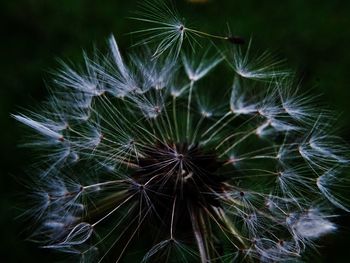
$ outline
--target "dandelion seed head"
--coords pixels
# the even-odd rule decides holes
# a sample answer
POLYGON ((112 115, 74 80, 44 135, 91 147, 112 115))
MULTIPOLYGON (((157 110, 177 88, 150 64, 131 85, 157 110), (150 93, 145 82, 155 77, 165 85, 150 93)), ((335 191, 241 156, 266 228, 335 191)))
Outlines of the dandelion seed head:
POLYGON ((336 207, 350 212, 350 206, 346 196, 349 180, 342 171, 349 165, 348 146, 334 134, 330 111, 317 108, 310 96, 298 93, 287 71, 267 53, 251 57, 251 45, 230 46, 233 54, 202 48, 192 54, 182 48, 185 35, 215 37, 222 40, 235 40, 209 34, 187 27, 173 9, 160 2, 145 1, 143 15, 138 20, 155 27, 137 32, 146 34, 142 48, 128 56, 122 55, 113 35, 108 38, 109 53, 105 56, 84 54, 84 65, 79 69, 63 63, 50 88, 50 97, 38 110, 12 116, 32 132, 23 145, 34 150, 38 157, 35 164, 38 169, 32 188, 33 207, 24 214, 33 217, 35 231, 29 237, 45 248, 57 250, 78 258, 83 262, 128 261, 136 250, 141 262, 168 262, 172 258, 178 262, 212 262, 216 261, 241 262, 248 259, 266 262, 300 261, 305 250, 313 246, 319 237, 336 231, 337 227, 332 219, 336 207), (207 81, 223 67, 232 71, 226 77, 232 85, 223 87, 223 83, 207 81))

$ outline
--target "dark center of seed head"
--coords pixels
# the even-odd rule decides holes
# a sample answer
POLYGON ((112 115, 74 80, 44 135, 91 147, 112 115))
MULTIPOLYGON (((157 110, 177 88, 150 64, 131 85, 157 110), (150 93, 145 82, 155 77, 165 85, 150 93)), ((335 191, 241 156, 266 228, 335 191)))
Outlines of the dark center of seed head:
POLYGON ((158 198, 161 196, 177 197, 177 201, 181 199, 191 203, 207 203, 211 205, 215 204, 215 193, 219 193, 223 191, 225 178, 222 177, 218 171, 222 166, 223 163, 219 161, 214 151, 205 150, 197 145, 190 145, 187 143, 170 143, 165 145, 161 144, 147 147, 143 155, 139 160, 139 167, 133 175, 134 180, 140 185, 147 184, 147 189, 154 193, 154 198, 158 198))
POLYGON ((143 206, 152 206, 152 212, 149 219, 150 228, 156 225, 163 227, 168 231, 168 225, 163 225, 164 222, 173 222, 176 236, 183 235, 187 237, 192 228, 191 213, 199 209, 204 208, 210 210, 214 207, 221 207, 219 196, 224 194, 227 189, 226 182, 227 178, 222 170, 224 162, 219 160, 215 152, 210 150, 205 149, 197 145, 191 145, 187 143, 174 143, 170 142, 166 144, 158 144, 150 145, 144 149, 138 160, 138 167, 131 175, 135 182, 140 187, 131 187, 130 191, 140 196, 142 200, 146 195, 148 201, 139 204, 143 206))
POLYGON ((176 157, 178 160, 182 160, 184 157, 184 155, 182 154, 177 154, 176 157))

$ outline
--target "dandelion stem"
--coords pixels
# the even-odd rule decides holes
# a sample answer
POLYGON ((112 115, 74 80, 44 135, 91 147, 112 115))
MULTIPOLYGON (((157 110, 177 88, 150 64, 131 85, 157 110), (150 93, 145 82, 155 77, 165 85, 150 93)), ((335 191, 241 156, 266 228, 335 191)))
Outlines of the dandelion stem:
POLYGON ((216 130, 215 129, 215 133, 214 131, 209 138, 202 142, 203 146, 204 145, 208 142, 210 141, 223 129, 232 121, 238 116, 236 115, 232 117, 229 120, 216 130))
POLYGON ((121 260, 122 256, 124 253, 129 244, 139 229, 143 222, 147 216, 151 208, 149 208, 140 222, 133 233, 132 234, 129 239, 126 243, 119 256, 117 260, 116 259, 116 263, 117 263, 121 260))
POLYGON ((223 117, 222 117, 217 121, 202 134, 202 138, 204 136, 214 128, 222 122, 225 118, 231 114, 232 114, 232 111, 227 112, 223 117))
POLYGON ((246 133, 246 132, 242 132, 236 133, 232 135, 227 138, 216 147, 216 149, 217 149, 224 144, 223 143, 229 139, 230 139, 238 134, 239 134, 247 133, 245 134, 244 136, 243 136, 238 140, 234 143, 222 153, 219 157, 223 157, 226 154, 231 150, 234 148, 240 143, 249 137, 256 132, 256 129, 255 129, 251 131, 250 132, 246 133))
POLYGON ((190 110, 191 106, 192 94, 194 84, 194 80, 191 80, 189 92, 188 99, 187 109, 187 113, 186 136, 187 140, 189 140, 190 126, 190 110))
POLYGON ((119 158, 115 158, 114 160, 121 164, 123 164, 130 168, 139 168, 139 165, 131 162, 129 161, 123 160, 119 158))
POLYGON ((199 250, 201 261, 201 263, 208 263, 208 261, 207 252, 206 252, 204 239, 202 235, 200 227, 198 223, 198 218, 196 214, 191 207, 190 209, 189 207, 191 219, 192 225, 193 230, 197 244, 199 250))
MULTIPOLYGON (((152 119, 154 123, 156 128, 157 128, 162 139, 162 142, 165 143, 167 141, 164 134, 165 134, 165 133, 162 128, 160 124, 161 124, 159 120, 158 122, 156 118, 155 118, 153 119, 152 119)), ((160 118, 162 117, 157 116, 160 118)))
POLYGON ((132 195, 127 198, 121 203, 111 211, 103 217, 91 225, 93 227, 94 227, 98 224, 104 220, 112 214, 117 210, 124 204, 132 198, 135 194, 132 195))
POLYGON ((171 218, 170 235, 170 238, 173 239, 173 229, 174 217, 175 211, 176 199, 177 197, 175 196, 173 203, 172 213, 171 218))
POLYGON ((241 235, 236 228, 228 218, 226 214, 226 213, 222 212, 224 211, 220 209, 216 211, 218 215, 223 221, 224 222, 226 227, 228 228, 230 232, 242 245, 246 246, 246 245, 241 235))
POLYGON ((196 139, 200 126, 202 123, 204 119, 204 118, 202 115, 200 119, 198 122, 194 131, 194 134, 192 140, 191 145, 193 145, 196 139))
MULTIPOLYGON (((109 252, 115 245, 124 234, 129 231, 129 228, 131 228, 133 223, 137 220, 137 217, 135 217, 130 221, 128 221, 128 224, 122 231, 115 239, 108 249, 100 259, 97 263, 101 263, 108 254, 109 252)), ((131 207, 115 225, 110 232, 103 237, 95 244, 96 246, 104 242, 107 238, 113 234, 114 230, 118 228, 118 227, 128 215, 130 211, 131 211, 135 208, 135 204, 134 206, 131 206, 131 207)), ((84 252, 89 251, 87 250, 83 252, 86 253, 84 252)))
POLYGON ((184 29, 190 32, 195 33, 202 36, 213 38, 224 40, 228 40, 230 38, 227 36, 221 36, 212 34, 197 30, 189 28, 186 28, 184 29))
POLYGON ((169 139, 173 138, 174 136, 172 127, 168 112, 166 108, 166 107, 165 105, 164 110, 165 115, 166 119, 167 125, 169 129, 170 133, 170 135, 169 139))
POLYGON ((175 127, 176 138, 179 143, 179 132, 177 119, 176 108, 176 98, 174 95, 173 100, 173 116, 175 127))
POLYGON ((83 186, 83 189, 86 190, 90 188, 92 188, 102 186, 113 184, 118 184, 126 181, 124 180, 115 180, 111 181, 108 181, 100 183, 93 184, 85 186, 83 186))

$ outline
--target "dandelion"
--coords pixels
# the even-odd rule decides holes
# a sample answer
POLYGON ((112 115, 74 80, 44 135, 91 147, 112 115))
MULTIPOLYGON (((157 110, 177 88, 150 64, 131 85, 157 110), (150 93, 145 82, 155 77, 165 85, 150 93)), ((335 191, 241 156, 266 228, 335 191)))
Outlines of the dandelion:
POLYGON ((39 111, 12 115, 15 119, 25 125, 33 132, 24 145, 38 151, 37 175, 34 181, 32 197, 34 206, 24 214, 32 216, 36 229, 29 238, 40 243, 43 248, 57 250, 71 255, 73 260, 83 262, 251 262, 258 260, 265 262, 302 261, 303 251, 315 247, 318 237, 336 232, 337 226, 332 220, 338 208, 349 211, 350 207, 346 194, 349 180, 342 172, 349 163, 347 146, 333 133, 332 115, 313 106, 313 99, 297 92, 290 75, 278 67, 264 54, 255 58, 248 56, 251 48, 233 47, 233 55, 210 49, 190 55, 180 49, 186 31, 202 36, 207 35, 187 28, 170 9, 163 5, 167 12, 159 13, 157 8, 147 10, 150 17, 141 21, 163 25, 142 32, 152 33, 145 43, 162 38, 155 51, 148 46, 124 59, 113 36, 108 41, 110 52, 102 58, 84 56, 85 65, 80 72, 65 64, 55 77, 50 98, 39 111), (224 88, 207 80, 221 68, 231 69, 231 75, 226 76, 232 84, 224 88), (163 53, 169 49, 175 50, 175 57, 163 53))

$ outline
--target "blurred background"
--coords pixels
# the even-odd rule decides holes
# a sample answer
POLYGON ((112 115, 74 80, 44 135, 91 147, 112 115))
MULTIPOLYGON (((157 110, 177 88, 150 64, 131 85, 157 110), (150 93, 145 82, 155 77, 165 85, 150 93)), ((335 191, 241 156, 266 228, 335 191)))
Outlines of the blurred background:
MULTIPOLYGON (((127 33, 138 28, 136 23, 127 19, 137 7, 137 0, 13 0, 0 2, 1 37, 0 46, 0 70, 1 74, 0 91, 0 143, 1 151, 0 165, 1 169, 0 214, 1 231, 0 238, 0 262, 53 262, 53 256, 26 241, 23 232, 26 223, 17 217, 20 213, 18 202, 23 202, 24 187, 18 179, 26 176, 25 169, 28 158, 27 153, 16 146, 20 143, 21 129, 8 115, 37 104, 47 96, 45 81, 50 79, 50 71, 58 67, 57 58, 78 63, 82 61, 82 49, 91 51, 94 45, 103 50, 106 45, 106 38, 114 32, 123 53, 128 52, 129 47, 134 41, 127 33)), ((197 28, 213 33, 226 34, 229 23, 232 33, 247 38, 253 37, 253 50, 270 50, 280 58, 285 58, 287 66, 297 72, 297 78, 302 81, 303 90, 311 90, 312 94, 321 94, 321 99, 339 114, 339 134, 350 142, 350 87, 349 83, 350 67, 350 1, 344 0, 321 1, 317 0, 274 0, 266 1, 240 0, 177 0, 176 5, 181 14, 197 28)), ((320 257, 310 258, 310 262, 347 262, 350 255, 350 216, 345 216, 337 219, 340 229, 336 235, 326 237, 320 244, 320 257)))

